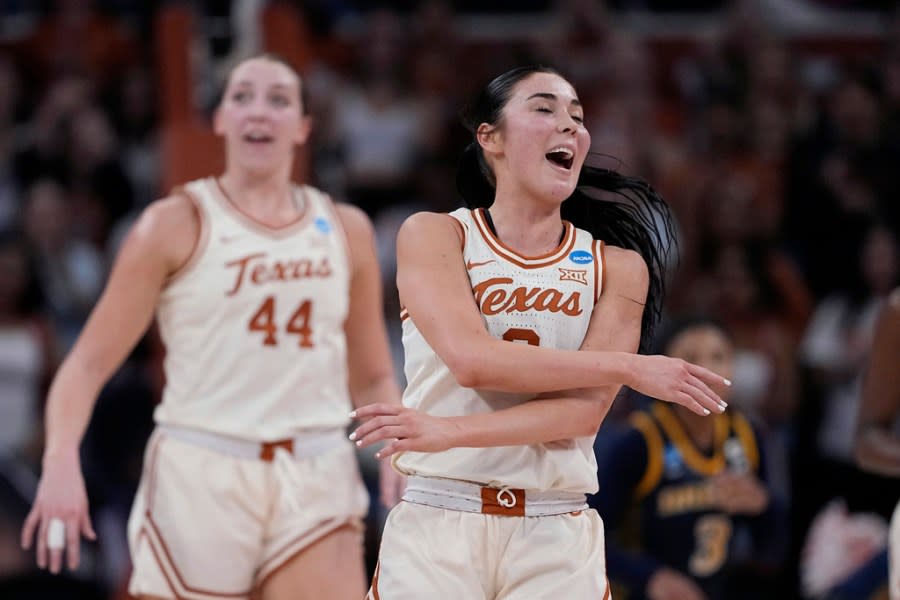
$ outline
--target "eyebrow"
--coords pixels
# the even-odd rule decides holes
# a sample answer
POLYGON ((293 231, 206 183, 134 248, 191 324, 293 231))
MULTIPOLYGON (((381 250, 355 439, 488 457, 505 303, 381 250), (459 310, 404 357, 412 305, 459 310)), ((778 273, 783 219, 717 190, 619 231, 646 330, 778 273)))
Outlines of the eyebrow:
MULTIPOLYGON (((292 86, 282 83, 275 83, 268 87, 271 89, 284 90, 289 90, 292 86)), ((254 85, 252 81, 248 80, 243 80, 235 82, 234 87, 251 87, 254 85)))
MULTIPOLYGON (((526 99, 526 101, 536 98, 540 98, 545 99, 551 101, 556 101, 559 99, 555 94, 547 92, 540 92, 533 94, 526 99)), ((581 103, 576 97, 569 103, 572 105, 581 107, 581 103)))

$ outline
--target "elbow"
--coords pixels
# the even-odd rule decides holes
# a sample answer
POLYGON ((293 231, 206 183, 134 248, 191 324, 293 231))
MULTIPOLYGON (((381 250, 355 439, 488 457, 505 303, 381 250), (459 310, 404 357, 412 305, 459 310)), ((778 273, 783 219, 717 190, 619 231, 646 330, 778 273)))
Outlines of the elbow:
POLYGON ((610 406, 607 402, 592 399, 584 404, 584 408, 578 416, 576 426, 578 437, 593 437, 597 435, 610 406))
POLYGON ((445 362, 459 385, 466 388, 478 388, 483 386, 483 371, 480 367, 478 360, 470 354, 462 353, 462 355, 457 354, 448 358, 445 362))

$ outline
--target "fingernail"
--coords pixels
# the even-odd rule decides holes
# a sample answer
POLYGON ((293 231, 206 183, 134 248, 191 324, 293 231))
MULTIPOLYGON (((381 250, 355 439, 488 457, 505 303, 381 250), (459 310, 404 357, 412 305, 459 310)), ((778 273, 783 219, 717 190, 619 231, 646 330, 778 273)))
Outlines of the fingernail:
POLYGON ((357 436, 356 432, 352 432, 348 437, 349 437, 349 440, 353 441, 355 440, 357 436))
POLYGON ((381 453, 380 451, 375 453, 375 457, 379 459, 381 458, 381 453))
POLYGON ((355 443, 357 447, 360 447, 362 443, 362 440, 359 440, 355 442, 355 443))
POLYGON ((723 378, 723 383, 727 386, 731 386, 732 384, 731 380, 727 379, 728 378, 723 378))
POLYGON ((704 411, 704 415, 709 415, 710 413, 709 409, 704 408, 703 411, 704 411))
POLYGON ((349 415, 350 418, 354 418, 357 416, 357 412, 358 411, 354 410, 350 412, 349 415))

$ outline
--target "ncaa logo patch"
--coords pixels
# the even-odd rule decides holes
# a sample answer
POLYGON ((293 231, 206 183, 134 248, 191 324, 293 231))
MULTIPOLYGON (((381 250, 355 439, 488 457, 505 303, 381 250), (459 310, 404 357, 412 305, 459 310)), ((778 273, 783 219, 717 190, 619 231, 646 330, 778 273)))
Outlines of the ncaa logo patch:
POLYGON ((316 228, 321 232, 325 234, 329 233, 331 230, 331 225, 329 221, 323 217, 317 217, 314 222, 316 228))
POLYGON ((594 259, 591 253, 583 250, 575 250, 569 254, 569 260, 579 265, 583 265, 591 263, 594 259))

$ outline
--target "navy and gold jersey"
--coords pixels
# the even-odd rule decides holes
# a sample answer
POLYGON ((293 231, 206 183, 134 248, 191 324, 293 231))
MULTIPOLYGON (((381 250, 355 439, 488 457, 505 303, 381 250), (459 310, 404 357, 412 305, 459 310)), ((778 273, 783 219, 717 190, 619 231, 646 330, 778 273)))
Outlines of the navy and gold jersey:
POLYGON ((717 507, 709 483, 711 478, 727 470, 753 474, 765 482, 762 454, 757 434, 747 419, 734 409, 713 417, 713 442, 708 452, 701 451, 692 441, 671 408, 660 402, 654 402, 648 410, 635 412, 630 418, 628 429, 598 456, 600 492, 590 501, 606 522, 609 579, 627 588, 629 599, 643 598, 645 585, 658 567, 667 566, 691 576, 706 592, 710 600, 723 597, 723 582, 730 568, 773 542, 783 543, 772 539, 773 528, 784 530, 776 523, 784 514, 780 504, 773 498, 765 512, 754 517, 729 515, 717 507))

